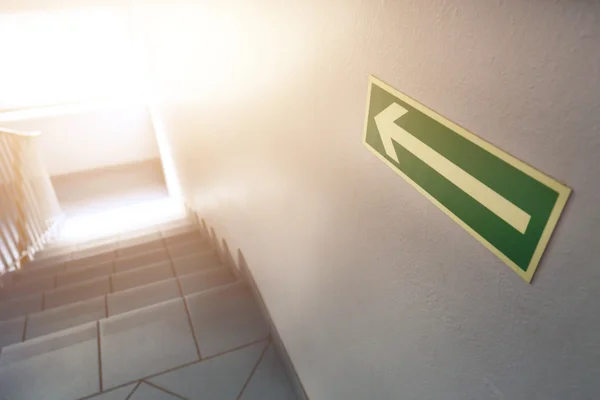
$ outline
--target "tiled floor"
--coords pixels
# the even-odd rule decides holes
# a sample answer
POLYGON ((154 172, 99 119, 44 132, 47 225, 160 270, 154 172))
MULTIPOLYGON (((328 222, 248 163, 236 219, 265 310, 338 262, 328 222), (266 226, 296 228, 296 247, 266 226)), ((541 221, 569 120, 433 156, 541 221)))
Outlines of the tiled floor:
POLYGON ((128 238, 116 244, 102 244, 95 249, 82 246, 68 258, 54 257, 48 265, 43 259, 29 270, 15 275, 21 287, 44 292, 31 295, 8 299, 0 302, 0 347, 10 343, 0 351, 0 400, 67 400, 86 399, 109 400, 144 399, 287 400, 296 398, 272 343, 268 326, 248 285, 206 248, 197 232, 188 227, 171 236, 156 231, 148 234, 146 241, 128 238), (49 290, 38 279, 53 281, 53 288, 49 290), (51 265, 61 263, 60 269, 51 265))
POLYGON ((161 163, 159 158, 125 165, 114 166, 52 177, 52 182, 61 207, 67 217, 60 231, 60 239, 66 242, 77 240, 84 236, 90 239, 106 234, 113 234, 135 226, 141 227, 160 223, 172 218, 183 217, 185 213, 180 201, 173 201, 169 197, 161 163))
POLYGON ((292 400, 296 399, 273 345, 268 339, 259 341, 208 359, 186 365, 143 379, 134 384, 124 385, 91 398, 95 400, 124 400, 129 399, 152 400, 184 399, 193 400, 235 400, 239 399, 252 400, 292 400))

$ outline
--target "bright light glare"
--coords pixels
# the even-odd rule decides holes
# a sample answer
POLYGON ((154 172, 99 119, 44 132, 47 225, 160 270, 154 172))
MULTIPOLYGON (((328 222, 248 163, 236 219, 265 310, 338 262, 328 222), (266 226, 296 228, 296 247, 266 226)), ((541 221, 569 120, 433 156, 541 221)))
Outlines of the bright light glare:
POLYGON ((70 11, 26 12, 0 15, 0 52, 7 56, 0 64, 0 109, 9 109, 74 102, 94 98, 123 98, 140 92, 141 85, 135 75, 130 36, 125 16, 114 11, 102 10, 89 11, 75 10, 70 11))
POLYGON ((61 229, 56 241, 63 242, 77 242, 119 234, 145 228, 172 220, 182 218, 186 215, 186 211, 180 200, 167 198, 115 208, 111 208, 98 212, 69 217, 61 229))

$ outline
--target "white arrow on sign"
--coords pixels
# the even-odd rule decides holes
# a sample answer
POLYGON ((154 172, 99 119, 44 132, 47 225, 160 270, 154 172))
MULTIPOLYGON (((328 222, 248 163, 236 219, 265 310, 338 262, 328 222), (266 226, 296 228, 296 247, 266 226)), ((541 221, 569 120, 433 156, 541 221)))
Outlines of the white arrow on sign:
POLYGON ((394 122, 409 112, 397 103, 393 103, 375 117, 375 121, 381 137, 387 155, 400 164, 393 142, 396 142, 448 180, 524 235, 530 220, 531 216, 462 169, 399 126, 394 122))

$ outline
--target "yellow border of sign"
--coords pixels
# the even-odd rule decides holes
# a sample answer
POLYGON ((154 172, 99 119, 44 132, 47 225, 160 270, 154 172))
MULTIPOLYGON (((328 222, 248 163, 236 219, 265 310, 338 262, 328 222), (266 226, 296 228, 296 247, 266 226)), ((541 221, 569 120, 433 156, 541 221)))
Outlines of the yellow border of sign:
POLYGON ((404 94, 370 74, 366 108, 363 143, 369 150, 434 204, 504 262, 528 283, 531 281, 564 207, 572 190, 564 185, 489 143, 404 94), (371 98, 371 88, 373 83, 445 126, 528 175, 556 191, 559 195, 526 271, 524 271, 495 247, 461 220, 448 209, 401 171, 397 167, 366 143, 368 121, 371 98))

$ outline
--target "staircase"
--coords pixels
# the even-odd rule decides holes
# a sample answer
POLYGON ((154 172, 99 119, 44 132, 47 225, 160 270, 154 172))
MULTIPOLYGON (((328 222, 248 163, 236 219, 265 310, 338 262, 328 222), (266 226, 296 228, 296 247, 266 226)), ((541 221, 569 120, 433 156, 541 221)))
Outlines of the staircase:
POLYGON ((270 334, 270 326, 263 314, 251 286, 237 268, 222 262, 220 254, 212 249, 204 231, 186 219, 100 240, 72 245, 51 245, 22 269, 3 276, 4 285, 0 292, 0 400, 56 399, 61 400, 90 398, 100 400, 151 399, 284 400, 297 398, 285 367, 270 334))

